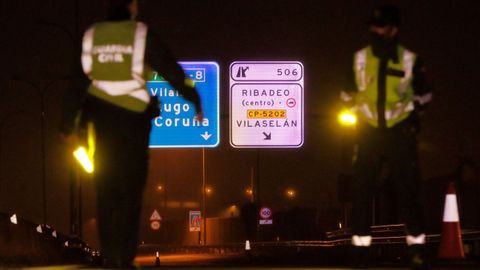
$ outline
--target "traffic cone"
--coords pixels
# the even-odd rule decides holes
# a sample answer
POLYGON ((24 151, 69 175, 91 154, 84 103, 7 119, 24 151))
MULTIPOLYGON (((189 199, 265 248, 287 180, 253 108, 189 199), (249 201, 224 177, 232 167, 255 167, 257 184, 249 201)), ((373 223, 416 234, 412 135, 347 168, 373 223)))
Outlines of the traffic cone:
POLYGON ((160 258, 158 250, 156 253, 155 266, 158 267, 160 266, 160 258))
POLYGON ((245 251, 248 252, 251 250, 250 243, 250 241, 248 240, 246 240, 245 245, 245 251))
POLYGON ((461 231, 459 218, 455 186, 453 182, 450 182, 447 191, 444 210, 441 240, 438 253, 438 257, 441 259, 461 259, 465 258, 463 247, 463 243, 461 235, 461 231))

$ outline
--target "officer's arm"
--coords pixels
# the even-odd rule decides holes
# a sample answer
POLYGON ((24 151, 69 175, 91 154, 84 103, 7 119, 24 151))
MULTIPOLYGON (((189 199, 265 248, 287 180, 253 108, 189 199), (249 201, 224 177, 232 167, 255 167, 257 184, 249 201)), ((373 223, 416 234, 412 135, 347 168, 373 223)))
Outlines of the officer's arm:
POLYGON ((345 75, 343 83, 343 88, 340 94, 340 98, 343 103, 347 106, 349 107, 354 103, 354 99, 355 95, 358 90, 357 89, 353 67, 353 64, 354 58, 349 58, 349 62, 346 65, 348 68, 345 73, 345 75))
POLYGON ((200 98, 197 91, 193 85, 189 85, 188 81, 186 81, 185 73, 177 62, 169 48, 163 43, 159 36, 152 31, 149 30, 147 36, 147 41, 145 55, 145 61, 161 76, 166 80, 186 99, 192 102, 195 106, 197 114, 202 112, 200 98))
POLYGON ((62 107, 63 113, 60 128, 60 133, 65 136, 70 135, 74 131, 77 119, 79 115, 87 94, 87 89, 89 82, 89 78, 85 75, 81 66, 80 57, 77 57, 78 61, 75 65, 73 72, 73 76, 70 81, 70 85, 67 89, 64 95, 62 107))
POLYGON ((413 69, 413 78, 412 85, 414 92, 414 96, 415 108, 418 113, 422 113, 431 101, 433 96, 431 88, 427 81, 426 70, 422 58, 417 57, 413 69))

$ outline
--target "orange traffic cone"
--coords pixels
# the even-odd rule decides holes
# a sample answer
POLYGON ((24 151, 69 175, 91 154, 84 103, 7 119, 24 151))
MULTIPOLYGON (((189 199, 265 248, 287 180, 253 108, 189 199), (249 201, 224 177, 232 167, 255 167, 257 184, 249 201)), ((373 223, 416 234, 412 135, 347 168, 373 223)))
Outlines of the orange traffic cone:
POLYGON ((444 209, 443 222, 442 229, 441 240, 439 248, 438 257, 442 259, 460 259, 465 258, 463 247, 459 217, 457 204, 457 200, 454 182, 450 182, 447 191, 444 209))

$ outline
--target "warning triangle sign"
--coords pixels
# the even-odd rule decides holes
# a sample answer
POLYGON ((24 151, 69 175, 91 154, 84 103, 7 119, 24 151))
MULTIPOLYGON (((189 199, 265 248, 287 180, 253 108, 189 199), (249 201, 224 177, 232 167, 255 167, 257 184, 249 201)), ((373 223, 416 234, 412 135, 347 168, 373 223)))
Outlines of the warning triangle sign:
POLYGON ((162 219, 160 215, 156 209, 155 209, 152 214, 150 218, 150 221, 161 221, 162 219))

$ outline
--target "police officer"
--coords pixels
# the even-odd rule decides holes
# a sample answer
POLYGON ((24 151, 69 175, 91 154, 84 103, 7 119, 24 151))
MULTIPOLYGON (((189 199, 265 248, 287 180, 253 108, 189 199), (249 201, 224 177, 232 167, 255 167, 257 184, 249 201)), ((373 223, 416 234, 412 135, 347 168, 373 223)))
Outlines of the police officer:
POLYGON ((366 266, 368 258, 368 249, 372 240, 370 229, 375 184, 380 175, 381 168, 388 168, 401 213, 407 228, 406 241, 410 251, 410 261, 413 268, 424 269, 426 265, 423 250, 426 237, 423 226, 421 209, 419 199, 416 136, 419 130, 418 117, 433 97, 425 79, 425 70, 421 57, 398 43, 398 36, 400 20, 398 8, 384 5, 374 9, 368 22, 370 38, 370 44, 355 53, 349 73, 346 89, 341 94, 341 99, 356 112, 358 120, 357 127, 357 153, 354 166, 353 203, 351 225, 353 234, 352 239, 357 266, 366 266))
POLYGON ((168 49, 154 33, 144 23, 134 21, 137 9, 136 0, 109 0, 107 20, 95 24, 85 32, 82 45, 81 66, 72 88, 67 91, 64 98, 64 111, 60 134, 69 142, 75 143, 77 126, 84 122, 93 122, 96 140, 94 180, 97 194, 97 219, 101 250, 105 266, 125 268, 133 267, 132 263, 136 254, 142 196, 147 177, 148 159, 148 144, 152 118, 159 114, 158 101, 148 94, 145 84, 154 69, 188 100, 193 102, 198 120, 202 121, 202 110, 199 96, 191 81, 186 78, 184 73, 168 49))

